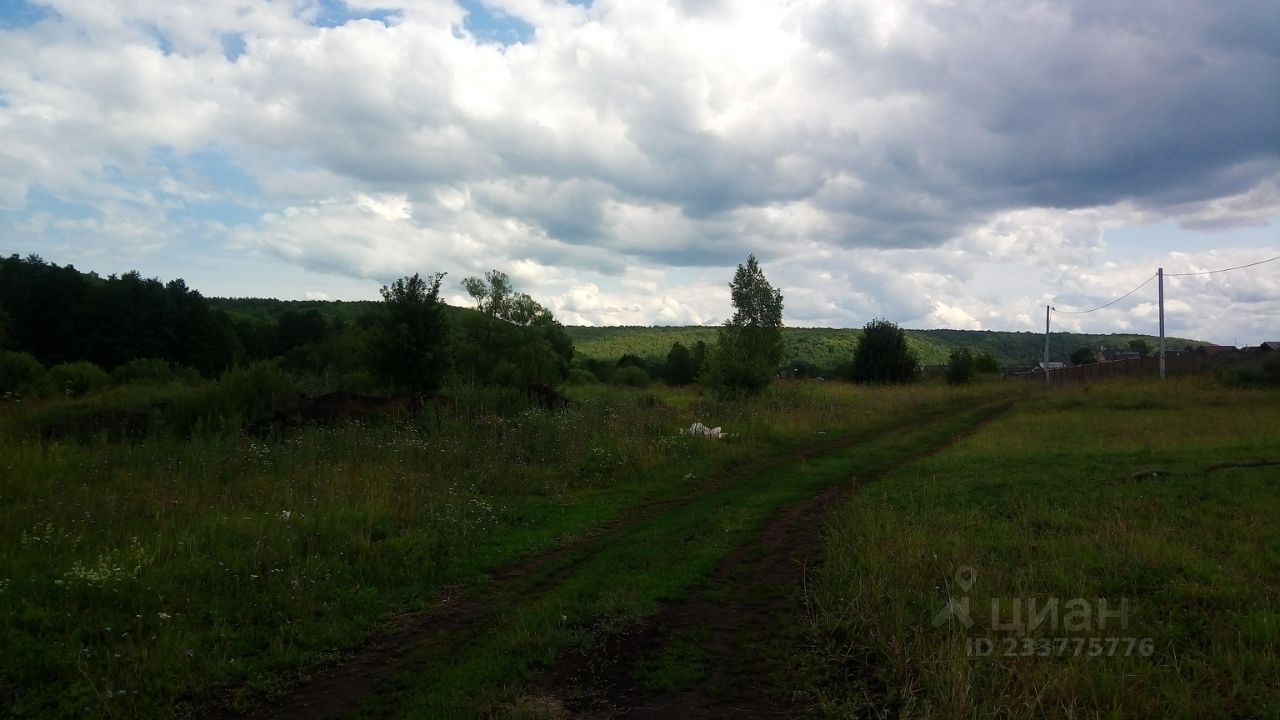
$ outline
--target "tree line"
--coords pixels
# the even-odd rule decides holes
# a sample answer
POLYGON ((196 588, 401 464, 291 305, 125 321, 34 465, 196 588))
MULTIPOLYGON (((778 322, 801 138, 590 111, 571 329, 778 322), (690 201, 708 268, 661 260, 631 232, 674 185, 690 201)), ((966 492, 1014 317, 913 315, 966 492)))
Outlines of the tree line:
MULTIPOLYGON (((572 339, 550 310, 516 288, 508 275, 496 269, 460 282, 475 305, 469 313, 447 306, 441 298, 445 273, 410 275, 381 288, 381 303, 370 303, 360 314, 328 318, 317 309, 289 309, 269 321, 260 314, 235 313, 211 303, 179 279, 165 283, 133 272, 103 278, 37 257, 0 258, 0 393, 14 391, 43 376, 46 388, 77 395, 110 377, 166 379, 188 372, 213 378, 231 368, 269 359, 290 373, 325 377, 325 384, 385 392, 438 393, 444 385, 515 387, 603 381, 638 387, 658 378, 672 385, 703 384, 720 398, 758 394, 778 376, 807 377, 829 376, 864 383, 908 383, 920 375, 920 361, 903 330, 887 320, 872 320, 863 328, 855 348, 834 369, 823 369, 806 360, 784 358, 782 293, 770 284, 754 254, 737 267, 729 286, 734 313, 709 341, 673 342, 661 363, 628 352, 615 360, 576 358, 572 339)), ((966 383, 975 373, 996 371, 994 357, 965 349, 951 353, 947 379, 966 383)))
POLYGON ((215 306, 180 279, 164 282, 132 272, 102 277, 31 256, 0 258, 0 393, 41 388, 48 394, 79 394, 110 379, 171 379, 192 374, 212 379, 232 368, 270 359, 291 373, 325 377, 326 384, 385 392, 434 393, 447 383, 515 386, 560 383, 567 378, 574 345, 549 310, 513 288, 509 277, 497 270, 462 282, 476 302, 476 312, 459 312, 439 299, 444 274, 404 277, 381 289, 383 299, 353 321, 327 319, 318 309, 285 311, 273 321, 232 313, 215 306))

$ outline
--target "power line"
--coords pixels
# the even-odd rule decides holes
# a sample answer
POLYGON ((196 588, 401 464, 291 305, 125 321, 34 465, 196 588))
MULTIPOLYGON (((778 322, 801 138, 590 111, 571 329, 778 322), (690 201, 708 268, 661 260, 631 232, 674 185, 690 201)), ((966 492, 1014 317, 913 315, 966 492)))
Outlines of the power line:
POLYGON ((1197 272, 1175 273, 1165 273, 1166 277, 1192 276, 1218 273, 1241 269, 1255 266, 1275 261, 1280 260, 1280 256, 1276 256, 1271 258, 1239 266, 1221 269, 1197 272))
POLYGON ((1153 274, 1136 287, 1123 295, 1105 304, 1088 310, 1080 311, 1060 311, 1053 307, 1052 309, 1056 312, 1064 314, 1086 314, 1100 310, 1115 304, 1128 297, 1143 287, 1156 277, 1156 274, 1153 274))
MULTIPOLYGON (((1164 273, 1164 277, 1180 277, 1213 274, 1248 268, 1279 260, 1280 256, 1277 256, 1255 262, 1233 267, 1205 271, 1178 273, 1164 273)), ((1088 314, 1111 306, 1128 297, 1147 284, 1159 274, 1149 277, 1136 287, 1127 293, 1103 305, 1085 311, 1065 311, 1052 307, 1052 311, 1064 314, 1088 314)))

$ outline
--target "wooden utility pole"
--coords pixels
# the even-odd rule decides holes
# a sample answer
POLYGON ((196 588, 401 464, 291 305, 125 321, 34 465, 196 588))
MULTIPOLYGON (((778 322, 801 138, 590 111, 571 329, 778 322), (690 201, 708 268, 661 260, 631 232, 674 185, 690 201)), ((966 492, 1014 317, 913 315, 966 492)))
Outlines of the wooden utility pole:
POLYGON ((1159 372, 1161 380, 1165 379, 1166 373, 1166 349, 1164 307, 1163 274, 1162 266, 1158 271, 1159 328, 1159 372))
POLYGON ((1044 372, 1046 386, 1048 386, 1050 381, 1049 376, 1049 354, 1050 312, 1051 306, 1046 304, 1046 324, 1045 337, 1044 360, 1043 372, 1044 372))

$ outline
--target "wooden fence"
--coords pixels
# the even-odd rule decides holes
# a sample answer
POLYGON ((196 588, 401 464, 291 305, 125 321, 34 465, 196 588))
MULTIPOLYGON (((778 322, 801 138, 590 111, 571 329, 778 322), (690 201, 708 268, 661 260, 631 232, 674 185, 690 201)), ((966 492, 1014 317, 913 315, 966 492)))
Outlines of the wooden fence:
MULTIPOLYGON (((1048 370, 1049 384, 1083 383, 1115 377, 1136 376, 1159 376, 1159 361, 1158 353, 1147 357, 1086 364, 1065 368, 1048 370)), ((1192 374, 1212 371, 1221 367, 1257 357, 1256 352, 1237 351, 1212 354, 1180 353, 1166 355, 1166 376, 1192 374)), ((1038 371, 1017 374, 1013 377, 1045 383, 1044 372, 1038 371)))

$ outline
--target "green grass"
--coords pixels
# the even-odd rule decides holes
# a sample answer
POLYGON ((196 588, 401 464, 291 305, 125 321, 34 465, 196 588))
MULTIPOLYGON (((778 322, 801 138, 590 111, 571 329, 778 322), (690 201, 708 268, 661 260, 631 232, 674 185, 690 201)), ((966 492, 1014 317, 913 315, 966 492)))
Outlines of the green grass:
MULTIPOLYGON (((683 597, 706 577, 722 557, 748 539, 777 510, 836 484, 880 471, 950 437, 973 421, 974 412, 958 409, 919 427, 910 426, 868 441, 852 450, 812 459, 749 476, 717 492, 692 498, 689 502, 636 524, 606 547, 595 550, 558 583, 530 596, 511 596, 479 635, 468 635, 459 643, 439 642, 428 648, 419 669, 402 679, 401 691, 384 696, 363 710, 366 717, 481 717, 533 715, 545 700, 519 681, 531 681, 562 652, 580 645, 589 646, 652 615, 664 601, 683 597)), ((640 670, 644 682, 656 685, 687 683, 699 672, 699 651, 690 638, 684 649, 640 670)))
POLYGON ((811 593, 806 652, 798 653, 783 681, 798 686, 810 712, 821 717, 1005 718, 1276 717, 1280 709, 1280 483, 1277 466, 1206 470, 1212 464, 1263 458, 1280 461, 1280 400, 1274 392, 1227 390, 1202 379, 1070 387, 1041 394, 950 450, 870 484, 831 516, 824 568, 811 593), (992 627, 990 607, 994 599, 1007 623, 1015 606, 1077 598, 1126 605, 1125 623, 1077 628, 1047 623, 1024 633, 992 627), (1119 647, 1095 656, 1055 650, 1047 657, 1003 655, 1010 642, 1062 638, 1151 638, 1151 657, 1119 647), (953 623, 935 627, 933 620, 949 601, 968 598, 975 627, 953 623), (992 637, 997 652, 991 657, 970 657, 966 651, 974 637, 992 637), (957 568, 974 568, 977 579, 967 593, 958 581, 957 568))
MULTIPOLYGON (((198 433, 189 439, 162 435, 124 444, 93 435, 86 440, 41 440, 21 430, 23 419, 64 416, 62 401, 0 408, 0 595, 0 699, 15 717, 127 717, 180 715, 208 701, 208 691, 224 686, 271 694, 285 672, 309 668, 363 642, 394 614, 426 608, 449 586, 484 584, 492 570, 585 532, 644 503, 682 498, 726 468, 759 461, 828 434, 860 432, 898 422, 927 406, 991 394, 982 388, 955 394, 923 387, 870 390, 829 383, 781 383, 756 400, 722 405, 689 390, 574 389, 580 402, 568 411, 501 416, 470 410, 436 423, 305 429, 267 442, 232 433, 198 433), (736 434, 733 442, 696 441, 676 434, 696 419, 736 434)), ((658 573, 651 587, 598 604, 570 601, 575 615, 632 602, 644 607, 694 580, 703 565, 693 562, 674 575, 658 573)), ((571 593, 602 592, 592 584, 547 597, 526 632, 540 632, 571 593)), ((450 671, 485 678, 504 676, 514 666, 478 664, 450 671)), ((650 543, 677 529, 658 524, 650 543)), ((65 405, 88 413, 92 398, 65 405)), ((696 514, 661 521, 691 523, 696 514)))
POLYGON ((633 672, 645 689, 652 692, 667 692, 686 689, 706 680, 708 672, 708 652, 707 645, 710 640, 710 632, 705 628, 695 628, 668 639, 656 657, 642 659, 633 672))

